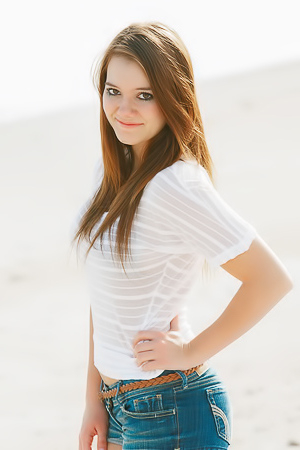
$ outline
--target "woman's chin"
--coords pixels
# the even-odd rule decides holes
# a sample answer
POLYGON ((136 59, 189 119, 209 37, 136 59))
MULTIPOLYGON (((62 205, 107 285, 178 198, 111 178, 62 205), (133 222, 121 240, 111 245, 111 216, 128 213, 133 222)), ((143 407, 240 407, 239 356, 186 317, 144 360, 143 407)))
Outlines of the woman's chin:
POLYGON ((129 146, 135 145, 138 143, 133 140, 122 138, 120 139, 117 135, 117 138, 122 144, 127 145, 131 145, 129 146))

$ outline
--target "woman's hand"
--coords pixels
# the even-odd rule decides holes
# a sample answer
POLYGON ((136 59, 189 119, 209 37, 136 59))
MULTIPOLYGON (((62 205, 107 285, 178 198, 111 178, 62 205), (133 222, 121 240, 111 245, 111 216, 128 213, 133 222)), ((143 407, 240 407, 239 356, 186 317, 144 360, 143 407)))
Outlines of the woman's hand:
POLYGON ((97 450, 107 450, 107 442, 106 438, 109 424, 108 414, 104 405, 100 400, 97 404, 87 406, 84 413, 81 429, 79 436, 79 450, 91 450, 92 446, 93 439, 97 434, 97 450))
POLYGON ((176 315, 170 324, 170 330, 166 333, 158 331, 149 330, 139 331, 136 335, 133 342, 133 350, 137 365, 140 366, 142 365, 141 369, 145 371, 158 370, 156 369, 173 370, 185 370, 190 368, 187 354, 188 344, 184 343, 179 335, 178 315, 177 317, 176 315))

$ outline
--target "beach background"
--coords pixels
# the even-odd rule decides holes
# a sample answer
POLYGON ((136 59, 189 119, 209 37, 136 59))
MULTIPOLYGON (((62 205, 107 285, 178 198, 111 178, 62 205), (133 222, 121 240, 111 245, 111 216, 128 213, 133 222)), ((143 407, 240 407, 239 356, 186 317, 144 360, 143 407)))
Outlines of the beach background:
MULTIPOLYGON (((89 100, 80 104, 38 109, 26 115, 20 104, 15 116, 3 113, 0 128, 0 204, 1 211, 0 256, 0 334, 1 377, 0 392, 0 447, 6 450, 21 448, 25 450, 76 450, 84 405, 88 344, 89 301, 83 266, 77 264, 75 250, 71 251, 69 231, 74 216, 91 191, 93 170, 100 151, 98 102, 89 100)), ((282 450, 300 447, 300 394, 299 321, 300 219, 298 195, 300 190, 300 140, 299 135, 300 113, 300 54, 299 59, 279 62, 226 74, 197 77, 197 92, 208 144, 215 166, 215 184, 223 198, 241 215, 253 225, 286 266, 293 278, 295 287, 258 325, 210 360, 228 386, 233 408, 233 450, 282 450)), ((198 333, 218 317, 238 288, 239 282, 218 268, 200 278, 190 293, 188 314, 194 331, 198 333)))

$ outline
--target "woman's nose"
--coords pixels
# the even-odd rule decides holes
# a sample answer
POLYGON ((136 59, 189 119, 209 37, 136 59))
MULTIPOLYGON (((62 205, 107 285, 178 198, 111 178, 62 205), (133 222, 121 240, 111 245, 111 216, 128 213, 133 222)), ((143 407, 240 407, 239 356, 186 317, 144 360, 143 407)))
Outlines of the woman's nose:
POLYGON ((129 99, 124 98, 120 99, 119 108, 119 113, 122 114, 123 117, 134 113, 135 112, 135 108, 133 102, 129 99))

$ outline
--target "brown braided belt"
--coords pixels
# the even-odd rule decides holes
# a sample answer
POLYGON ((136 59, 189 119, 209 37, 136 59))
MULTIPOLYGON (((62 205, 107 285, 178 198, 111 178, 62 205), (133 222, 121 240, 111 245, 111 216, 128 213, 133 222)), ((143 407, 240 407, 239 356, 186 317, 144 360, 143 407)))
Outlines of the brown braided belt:
MULTIPOLYGON (((119 393, 122 393, 141 388, 158 385, 170 382, 177 379, 182 377, 176 372, 169 374, 164 376, 160 376, 147 380, 143 380, 130 383, 123 385, 119 386, 119 393)), ((106 398, 110 398, 116 396, 117 391, 117 387, 107 391, 100 391, 98 396, 101 401, 106 398)), ((203 364, 186 370, 181 370, 185 375, 189 375, 196 371, 198 372, 203 364)))

